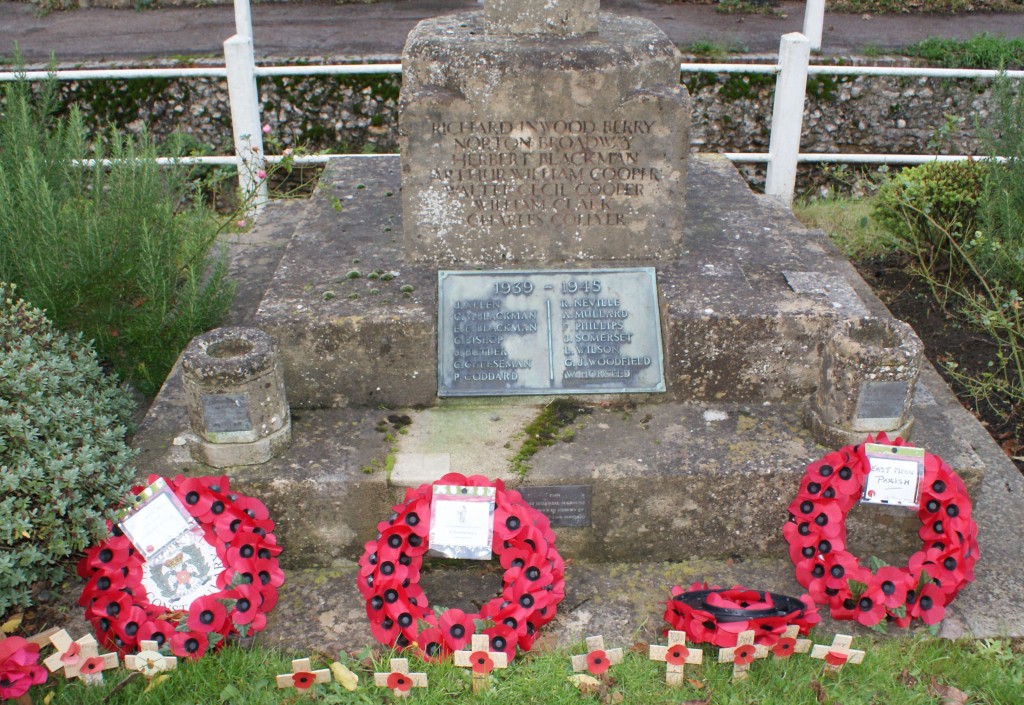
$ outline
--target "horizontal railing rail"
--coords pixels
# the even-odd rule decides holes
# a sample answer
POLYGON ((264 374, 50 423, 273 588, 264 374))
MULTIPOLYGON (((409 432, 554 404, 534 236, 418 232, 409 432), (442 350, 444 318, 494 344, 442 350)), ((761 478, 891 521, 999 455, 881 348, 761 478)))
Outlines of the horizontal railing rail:
MULTIPOLYGON (((767 153, 726 152, 722 155, 733 162, 767 163, 766 192, 790 203, 793 199, 797 163, 920 164, 933 161, 957 161, 982 157, 920 154, 801 153, 799 149, 807 76, 882 76, 992 80, 1001 76, 1024 80, 1024 71, 809 64, 810 48, 819 48, 824 0, 809 0, 805 20, 805 34, 793 33, 782 37, 778 63, 681 63, 680 73, 776 74, 775 103, 772 111, 769 149, 767 153)), ((225 66, 11 71, 0 72, 0 82, 24 79, 35 81, 50 79, 61 81, 130 80, 161 78, 211 78, 227 80, 236 154, 232 155, 157 159, 159 164, 237 165, 242 193, 255 196, 253 203, 258 206, 267 199, 263 165, 281 162, 285 156, 263 154, 260 108, 256 80, 265 77, 400 74, 403 66, 399 62, 344 64, 255 66, 249 9, 247 0, 235 0, 237 34, 225 41, 225 66)), ((294 164, 322 164, 348 154, 291 155, 294 164)))

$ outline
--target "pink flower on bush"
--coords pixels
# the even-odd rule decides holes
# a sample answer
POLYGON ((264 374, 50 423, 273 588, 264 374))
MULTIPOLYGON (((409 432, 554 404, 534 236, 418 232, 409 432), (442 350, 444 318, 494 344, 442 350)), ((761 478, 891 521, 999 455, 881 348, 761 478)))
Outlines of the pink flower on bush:
POLYGON ((38 644, 31 644, 21 637, 13 636, 0 640, 0 700, 14 699, 26 694, 31 686, 44 683, 47 678, 46 670, 38 664, 39 648, 38 644))
POLYGON ((262 128, 263 133, 266 134, 270 134, 270 133, 272 129, 270 125, 268 124, 264 124, 262 128))
POLYGON ((259 170, 258 170, 256 174, 258 179, 262 180, 267 178, 267 173, 265 170, 261 169, 259 170))

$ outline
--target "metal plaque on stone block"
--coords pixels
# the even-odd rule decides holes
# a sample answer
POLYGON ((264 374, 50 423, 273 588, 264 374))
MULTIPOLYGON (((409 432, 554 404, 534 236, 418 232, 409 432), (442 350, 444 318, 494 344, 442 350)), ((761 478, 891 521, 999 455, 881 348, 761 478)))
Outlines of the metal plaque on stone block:
POLYGON ((591 502, 592 488, 588 485, 561 485, 559 486, 527 486, 519 488, 524 500, 533 508, 545 514, 552 526, 567 527, 589 527, 591 523, 591 502))
POLYGON ((438 396, 475 396, 658 392, 665 392, 661 330, 655 269, 645 268, 524 271, 439 271, 438 396))
POLYGON ((894 381, 868 382, 864 384, 860 393, 856 409, 856 423, 863 425, 867 424, 871 428, 887 428, 900 423, 904 415, 908 393, 908 383, 905 379, 894 381))
POLYGON ((218 433, 247 432, 253 429, 249 408, 248 396, 244 394, 202 394, 203 418, 207 432, 218 433))

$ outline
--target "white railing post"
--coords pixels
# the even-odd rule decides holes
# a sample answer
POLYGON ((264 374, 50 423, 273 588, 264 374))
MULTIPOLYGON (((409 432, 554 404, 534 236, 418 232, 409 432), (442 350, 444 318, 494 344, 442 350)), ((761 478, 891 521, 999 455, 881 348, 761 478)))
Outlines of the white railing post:
POLYGON ((255 63, 252 37, 235 35, 224 42, 224 48, 234 144, 238 165, 239 185, 250 215, 259 210, 268 201, 265 169, 266 165, 262 137, 259 97, 255 72, 255 63))
POLYGON ((810 41, 810 49, 816 51, 821 49, 822 43, 823 29, 825 6, 825 0, 807 0, 806 5, 803 29, 803 33, 810 41))
POLYGON ((251 8, 249 0, 234 0, 234 10, 236 29, 236 34, 242 36, 253 38, 251 12, 251 8))
POLYGON ((810 41, 801 33, 790 33, 782 36, 780 44, 780 70, 776 84, 771 124, 768 165, 766 179, 766 194, 780 198, 787 204, 791 204, 794 194, 810 53, 810 41))

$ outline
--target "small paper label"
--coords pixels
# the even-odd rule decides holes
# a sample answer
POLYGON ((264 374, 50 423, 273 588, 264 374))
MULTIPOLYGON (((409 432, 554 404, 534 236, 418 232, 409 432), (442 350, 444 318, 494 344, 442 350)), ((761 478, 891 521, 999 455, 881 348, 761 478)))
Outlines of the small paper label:
POLYGON ((495 487, 472 487, 444 485, 434 487, 432 497, 429 541, 431 554, 451 558, 486 560, 491 559, 491 547, 493 532, 493 519, 495 503, 495 487))
POLYGON ((188 532, 198 525, 167 485, 163 478, 159 478, 139 494, 137 499, 139 503, 118 522, 119 527, 143 557, 148 560, 184 533, 188 532))
POLYGON ((861 502, 917 508, 919 503, 920 485, 924 470, 924 449, 905 446, 888 446, 880 444, 865 444, 865 453, 870 467, 861 502))

